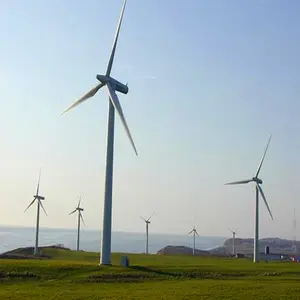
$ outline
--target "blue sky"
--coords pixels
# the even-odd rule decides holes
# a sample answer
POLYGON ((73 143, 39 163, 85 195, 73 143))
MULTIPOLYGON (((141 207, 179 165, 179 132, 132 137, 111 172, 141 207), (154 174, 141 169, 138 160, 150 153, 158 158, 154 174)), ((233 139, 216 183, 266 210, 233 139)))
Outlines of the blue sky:
MULTIPOLYGON (((254 186, 224 186, 225 182, 253 176, 271 132, 273 137, 261 174, 264 181, 263 187, 275 219, 271 221, 261 202, 261 236, 292 237, 293 206, 299 194, 298 174, 300 146, 298 136, 300 126, 299 117, 300 21, 298 17, 300 6, 299 1, 198 1, 148 1, 128 0, 112 73, 113 77, 129 85, 129 94, 119 96, 139 153, 135 156, 119 120, 116 121, 113 214, 113 230, 144 231, 144 224, 138 217, 155 211, 151 230, 155 232, 184 234, 190 230, 194 216, 199 233, 203 235, 229 235, 228 227, 237 228, 241 236, 252 237, 254 220, 254 186)), ((102 228, 102 221, 106 122, 108 102, 105 91, 100 91, 96 96, 64 116, 59 115, 67 106, 97 84, 96 75, 105 73, 122 1, 38 1, 2 1, 0 13, 1 53, 0 57, 1 123, 1 188, 3 203, 1 223, 7 225, 34 226, 35 208, 23 213, 35 190, 39 167, 43 168, 41 187, 49 217, 42 217, 41 225, 51 227, 74 227, 76 220, 67 214, 73 209, 82 190, 87 228, 102 228)))

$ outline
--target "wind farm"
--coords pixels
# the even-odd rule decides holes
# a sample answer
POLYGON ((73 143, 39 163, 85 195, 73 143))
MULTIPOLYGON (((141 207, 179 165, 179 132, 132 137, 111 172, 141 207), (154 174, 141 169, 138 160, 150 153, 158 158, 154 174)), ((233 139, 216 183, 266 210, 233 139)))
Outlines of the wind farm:
POLYGON ((71 4, 64 1, 33 3, 4 2, 1 9, 2 47, 0 76, 2 136, 1 190, 3 201, 0 229, 0 299, 262 299, 298 299, 299 283, 300 243, 297 239, 297 199, 300 192, 297 181, 300 165, 297 135, 299 128, 299 93, 300 43, 294 38, 300 34, 299 4, 281 2, 271 6, 266 3, 206 2, 195 0, 180 2, 119 0, 115 1, 91 0, 88 4, 81 2, 71 4), (32 197, 33 183, 36 187, 32 197))

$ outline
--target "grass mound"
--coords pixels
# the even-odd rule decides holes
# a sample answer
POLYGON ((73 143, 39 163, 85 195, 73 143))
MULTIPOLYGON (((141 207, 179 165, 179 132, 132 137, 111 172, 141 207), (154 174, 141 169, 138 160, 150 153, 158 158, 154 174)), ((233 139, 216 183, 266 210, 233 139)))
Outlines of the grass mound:
MULTIPOLYGON (((121 253, 114 253, 112 257, 113 266, 98 266, 99 254, 90 252, 78 252, 56 247, 44 247, 42 251, 44 255, 51 257, 51 259, 39 260, 25 259, 21 261, 12 259, 0 259, 0 299, 108 299, 245 299, 297 299, 300 292, 299 284, 300 280, 300 268, 297 263, 285 262, 274 262, 254 264, 246 259, 234 259, 228 258, 156 255, 128 254, 130 267, 126 268, 120 267, 121 253)), ((14 253, 20 253, 17 248, 14 253)), ((24 255, 24 249, 20 252, 24 255)))
POLYGON ((49 259, 52 257, 42 252, 45 250, 54 249, 65 250, 70 251, 70 249, 54 245, 52 246, 39 247, 40 252, 38 256, 34 256, 34 247, 27 247, 19 248, 0 254, 0 259, 38 259, 36 258, 43 259, 49 259))

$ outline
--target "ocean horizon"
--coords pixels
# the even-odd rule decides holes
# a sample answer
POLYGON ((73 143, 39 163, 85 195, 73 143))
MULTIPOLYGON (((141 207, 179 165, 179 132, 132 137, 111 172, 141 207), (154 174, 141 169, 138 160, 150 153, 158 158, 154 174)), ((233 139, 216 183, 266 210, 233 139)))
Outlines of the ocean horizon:
MULTIPOLYGON (((35 242, 35 227, 0 226, 0 254, 17 248, 34 246, 35 242)), ((112 252, 133 253, 145 253, 145 233, 112 231, 112 252)), ((65 247, 74 250, 76 249, 77 233, 77 229, 71 229, 49 228, 41 227, 39 235, 39 246, 45 246, 61 244, 65 247)), ((192 247, 193 243, 193 239, 192 235, 163 234, 149 232, 149 253, 153 254, 167 245, 192 247)), ((102 230, 91 230, 82 228, 80 238, 80 249, 85 251, 100 252, 102 230)), ((208 236, 196 236, 196 249, 208 250, 222 245, 228 237, 208 236)))

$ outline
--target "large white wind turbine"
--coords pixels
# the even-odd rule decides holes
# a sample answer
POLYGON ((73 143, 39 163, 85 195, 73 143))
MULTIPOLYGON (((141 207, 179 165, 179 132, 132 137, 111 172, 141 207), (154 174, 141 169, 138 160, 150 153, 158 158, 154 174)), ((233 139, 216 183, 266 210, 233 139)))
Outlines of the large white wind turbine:
POLYGON ((195 226, 194 224, 193 228, 188 234, 189 236, 192 232, 193 234, 193 255, 195 255, 195 239, 196 235, 199 236, 199 235, 195 227, 195 226))
POLYGON ((34 204, 35 201, 37 201, 37 210, 36 229, 36 237, 35 242, 34 255, 38 255, 39 253, 38 249, 39 231, 39 224, 40 212, 40 208, 41 206, 43 210, 46 215, 48 215, 47 214, 41 201, 46 199, 45 198, 45 197, 39 195, 39 189, 41 173, 41 171, 40 169, 39 176, 37 187, 36 195, 34 195, 34 199, 32 201, 25 210, 24 212, 26 212, 29 207, 34 204))
POLYGON ((253 261, 255 262, 259 262, 259 193, 263 199, 269 213, 273 221, 273 217, 267 201, 263 191, 260 185, 264 182, 260 179, 258 177, 259 174, 267 151, 272 137, 272 134, 269 139, 264 153, 259 165, 255 176, 251 179, 240 181, 228 183, 226 185, 246 184, 252 182, 256 183, 255 184, 256 194, 255 215, 255 231, 254 244, 254 248, 253 261))
POLYGON ((146 219, 142 217, 140 217, 143 221, 144 219, 144 221, 146 225, 146 245, 145 250, 146 248, 146 254, 150 253, 149 252, 148 249, 149 251, 148 247, 149 235, 148 228, 149 224, 151 224, 150 220, 152 217, 154 213, 152 213, 150 217, 147 219, 146 219))
POLYGON ((232 242, 232 255, 235 256, 235 241, 236 231, 234 231, 230 229, 229 230, 232 234, 233 235, 232 242))
POLYGON ((75 214, 73 213, 78 212, 78 222, 77 239, 77 251, 81 250, 80 249, 79 244, 80 246, 80 230, 81 220, 85 226, 84 220, 82 214, 82 213, 84 210, 84 209, 80 207, 81 199, 81 195, 78 203, 78 205, 75 209, 75 210, 68 214, 70 215, 75 214))
POLYGON ((119 116, 132 146, 137 156, 137 151, 131 135, 120 103, 116 92, 127 94, 129 90, 127 85, 125 85, 110 76, 114 58, 121 24, 126 4, 126 0, 125 0, 121 12, 116 32, 110 57, 105 75, 97 75, 96 78, 101 82, 63 112, 64 113, 90 98, 96 94, 100 88, 106 86, 109 98, 108 128, 107 137, 106 163, 105 186, 103 220, 103 226, 100 263, 102 265, 111 265, 111 240, 112 206, 113 171, 114 138, 115 110, 119 116))

